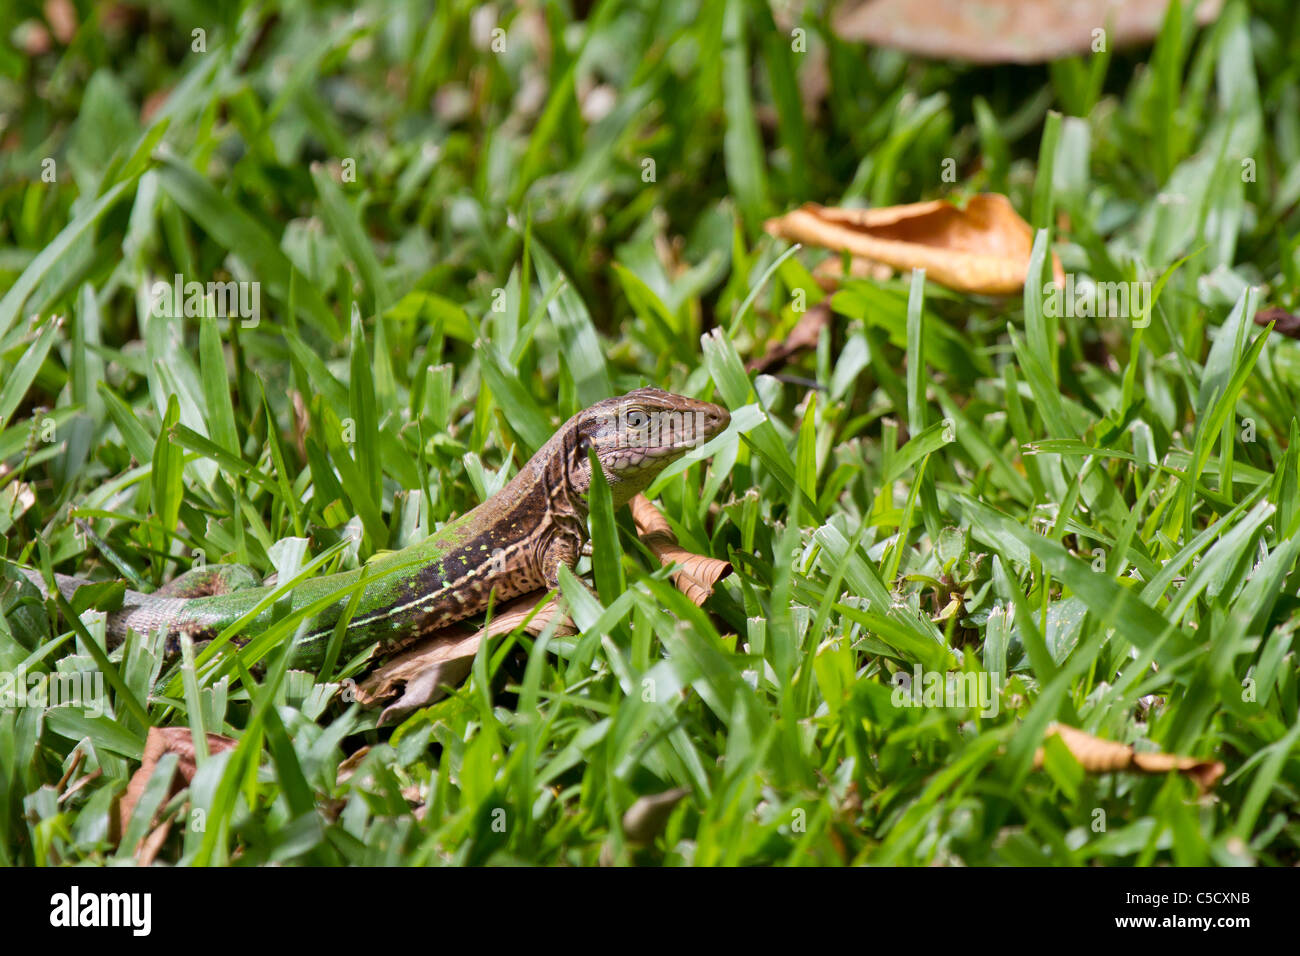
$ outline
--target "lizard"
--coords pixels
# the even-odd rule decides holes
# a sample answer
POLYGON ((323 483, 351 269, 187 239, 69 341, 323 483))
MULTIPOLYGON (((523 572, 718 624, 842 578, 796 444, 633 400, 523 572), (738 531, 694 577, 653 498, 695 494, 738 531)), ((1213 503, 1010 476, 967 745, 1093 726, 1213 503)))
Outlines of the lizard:
MULTIPOLYGON (((617 509, 645 489, 664 468, 728 428, 731 415, 721 406, 652 388, 642 388, 596 403, 568 419, 499 492, 421 541, 369 561, 356 608, 345 627, 342 649, 348 655, 376 643, 387 653, 431 632, 484 611, 491 601, 501 602, 542 588, 556 589, 560 566, 574 567, 588 539, 588 494, 592 475, 588 449, 593 449, 617 509)), ((107 616, 106 633, 109 649, 117 647, 129 632, 164 631, 164 653, 174 657, 185 634, 198 644, 207 642, 268 599, 274 588, 262 584, 255 571, 242 565, 218 565, 186 572, 153 594, 126 589, 121 605, 107 616)), ((290 655, 293 667, 319 666, 355 587, 331 603, 327 597, 358 583, 361 568, 303 580, 289 593, 293 612, 324 601, 290 655)), ((269 602, 233 640, 241 645, 269 628, 280 617, 269 602)), ((53 581, 66 599, 90 581, 57 573, 53 581)), ((39 571, 18 567, 23 576, 48 597, 45 579, 39 571)))

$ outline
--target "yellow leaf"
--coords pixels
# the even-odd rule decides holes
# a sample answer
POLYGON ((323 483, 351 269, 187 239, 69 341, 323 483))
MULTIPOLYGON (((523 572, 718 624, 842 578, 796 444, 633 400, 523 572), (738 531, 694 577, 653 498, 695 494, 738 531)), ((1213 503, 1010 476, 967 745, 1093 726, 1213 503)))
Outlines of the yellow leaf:
MULTIPOLYGON (((878 275, 881 264, 898 270, 925 269, 927 278, 958 291, 994 295, 1015 294, 1024 288, 1034 236, 1031 226, 1018 215, 1005 195, 983 194, 972 197, 963 209, 944 199, 875 209, 850 209, 809 204, 764 224, 767 232, 782 239, 850 253, 854 257, 853 274, 878 275)), ((1059 262, 1053 254, 1053 271, 1059 284, 1065 278, 1059 262)))

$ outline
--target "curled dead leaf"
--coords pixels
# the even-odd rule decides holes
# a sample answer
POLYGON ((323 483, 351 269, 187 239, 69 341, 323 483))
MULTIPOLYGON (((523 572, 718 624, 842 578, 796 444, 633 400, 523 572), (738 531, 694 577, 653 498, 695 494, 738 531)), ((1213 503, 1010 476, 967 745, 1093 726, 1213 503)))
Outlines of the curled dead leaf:
POLYGON ((381 665, 356 688, 356 699, 365 707, 375 706, 387 698, 398 697, 381 715, 380 723, 386 723, 445 697, 447 688, 457 686, 468 674, 482 637, 480 631, 449 637, 445 631, 419 643, 381 665))
MULTIPOLYGON (((1203 792, 1210 790, 1225 771, 1224 763, 1156 752, 1138 752, 1128 745, 1102 739, 1070 726, 1054 723, 1048 727, 1045 737, 1058 736, 1086 772, 1097 773, 1131 770, 1154 774, 1159 773, 1179 772, 1193 780, 1203 792)), ((1042 768, 1045 752, 1040 747, 1034 758, 1034 768, 1042 768)))
MULTIPOLYGON (((1031 226, 1017 213, 1005 195, 983 194, 972 197, 963 209, 944 199, 873 209, 851 209, 808 204, 764 224, 768 233, 785 240, 820 246, 868 261, 850 271, 866 270, 869 275, 879 263, 898 270, 925 269, 927 278, 958 291, 992 295, 1014 294, 1024 288, 1034 236, 1031 226)), ((1059 284, 1064 282, 1064 272, 1053 253, 1053 272, 1059 284)))
POLYGON ((711 594, 717 581, 731 573, 733 567, 729 562, 707 556, 695 554, 681 547, 662 513, 643 495, 638 494, 628 503, 640 538, 664 566, 677 562, 681 569, 673 574, 674 585, 698 606, 702 606, 711 594))

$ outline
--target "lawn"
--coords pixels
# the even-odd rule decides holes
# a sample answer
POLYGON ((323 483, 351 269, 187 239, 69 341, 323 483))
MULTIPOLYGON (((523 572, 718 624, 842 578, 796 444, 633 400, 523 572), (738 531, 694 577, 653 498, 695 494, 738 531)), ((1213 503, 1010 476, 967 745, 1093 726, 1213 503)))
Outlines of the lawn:
POLYGON ((1294 865, 1300 861, 1300 671, 1292 641, 1300 614, 1300 17, 1289 3, 1232 1, 1205 27, 1173 8, 1153 42, 1022 66, 931 60, 839 36, 825 4, 632 0, 621 2, 102 3, 21 1, 0 16, 0 520, 4 535, 0 689, 77 680, 89 696, 75 706, 0 694, 0 864, 25 866, 153 860, 174 864, 909 865, 1294 865), (701 607, 676 590, 627 515, 594 510, 592 552, 560 586, 577 632, 515 630, 482 643, 462 684, 388 724, 354 692, 374 662, 344 656, 312 671, 289 668, 284 639, 167 657, 157 636, 105 650, 102 613, 121 589, 82 589, 72 619, 17 587, 13 564, 153 590, 192 566, 241 562, 262 575, 343 571, 418 540, 493 495, 566 418, 595 401, 647 385, 719 403, 733 415, 723 439, 648 489, 684 548, 733 565, 701 607), (801 205, 878 206, 1002 193, 1035 231, 1023 293, 961 292, 913 272, 818 282, 846 256, 773 237, 764 223, 801 205), (1216 781, 1183 772, 1097 771, 1050 725, 1223 768, 1216 781), (1072 283, 1124 283, 1146 298, 1122 315, 1081 315, 1051 293, 1055 262, 1072 283), (191 741, 191 765, 169 753, 118 822, 151 726, 191 741), (756 367, 815 308, 829 316, 812 346, 756 367), (208 282, 236 288, 223 309, 208 282))

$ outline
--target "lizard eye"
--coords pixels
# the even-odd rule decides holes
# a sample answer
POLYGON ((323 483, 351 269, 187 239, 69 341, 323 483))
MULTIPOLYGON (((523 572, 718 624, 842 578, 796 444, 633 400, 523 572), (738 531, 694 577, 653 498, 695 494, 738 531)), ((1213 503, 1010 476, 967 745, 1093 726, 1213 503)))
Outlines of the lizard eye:
POLYGON ((592 445, 591 438, 587 435, 581 435, 577 443, 577 450, 585 460, 587 451, 592 445))
POLYGON ((648 417, 644 412, 634 410, 628 413, 627 418, 627 424, 632 428, 638 429, 643 427, 647 423, 648 417))

